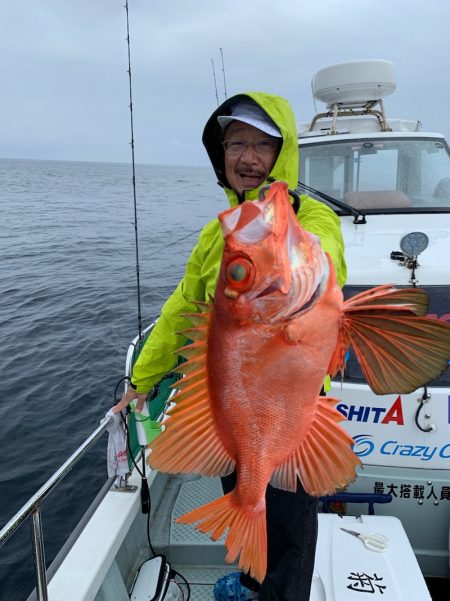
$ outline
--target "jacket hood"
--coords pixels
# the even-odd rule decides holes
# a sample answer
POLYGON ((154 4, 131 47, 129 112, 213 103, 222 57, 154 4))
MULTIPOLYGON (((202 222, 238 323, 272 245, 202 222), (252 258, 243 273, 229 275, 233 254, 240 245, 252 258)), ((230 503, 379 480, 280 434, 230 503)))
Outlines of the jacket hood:
POLYGON ((215 110, 205 125, 202 140, 216 174, 219 183, 225 190, 230 202, 231 206, 238 204, 239 200, 236 192, 231 189, 225 175, 224 160, 224 150, 222 144, 222 131, 217 119, 219 115, 230 115, 232 106, 241 100, 248 99, 260 106, 275 123, 282 134, 282 145, 277 159, 266 181, 257 188, 244 192, 245 200, 253 200, 257 198, 260 188, 274 180, 286 181, 291 189, 296 189, 298 181, 298 167, 299 163, 297 129, 293 112, 287 100, 279 96, 260 92, 249 92, 231 97, 215 110))

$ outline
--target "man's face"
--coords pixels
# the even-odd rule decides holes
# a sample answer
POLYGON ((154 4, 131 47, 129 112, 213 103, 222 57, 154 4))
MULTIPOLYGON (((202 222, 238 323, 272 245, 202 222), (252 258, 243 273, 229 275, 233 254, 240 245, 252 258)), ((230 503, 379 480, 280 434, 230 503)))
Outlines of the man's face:
POLYGON ((266 178, 270 174, 279 153, 279 140, 252 126, 238 121, 234 121, 225 129, 224 145, 236 146, 235 142, 243 142, 243 150, 237 154, 225 151, 224 157, 225 161, 225 174, 231 188, 240 194, 246 190, 257 188, 266 178))

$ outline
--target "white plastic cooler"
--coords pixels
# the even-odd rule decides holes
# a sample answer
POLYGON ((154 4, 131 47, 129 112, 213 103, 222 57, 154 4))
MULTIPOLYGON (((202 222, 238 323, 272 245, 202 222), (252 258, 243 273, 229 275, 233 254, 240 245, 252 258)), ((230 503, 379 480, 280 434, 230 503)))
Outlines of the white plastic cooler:
POLYGON ((384 601, 432 601, 413 551, 400 520, 394 517, 380 516, 340 517, 335 514, 319 514, 319 531, 314 574, 310 601, 366 601, 370 599, 384 601), (388 538, 387 550, 380 552, 367 549, 362 540, 340 529, 344 528, 362 533, 378 533, 388 538))

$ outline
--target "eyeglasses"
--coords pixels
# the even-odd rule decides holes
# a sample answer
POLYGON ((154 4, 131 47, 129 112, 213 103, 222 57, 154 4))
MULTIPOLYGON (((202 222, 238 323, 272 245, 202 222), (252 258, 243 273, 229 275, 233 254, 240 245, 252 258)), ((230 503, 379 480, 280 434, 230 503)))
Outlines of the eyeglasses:
POLYGON ((227 154, 236 156, 244 153, 250 145, 256 154, 261 155, 268 155, 278 150, 279 141, 274 138, 264 138, 255 142, 251 142, 236 139, 223 141, 222 143, 227 154))

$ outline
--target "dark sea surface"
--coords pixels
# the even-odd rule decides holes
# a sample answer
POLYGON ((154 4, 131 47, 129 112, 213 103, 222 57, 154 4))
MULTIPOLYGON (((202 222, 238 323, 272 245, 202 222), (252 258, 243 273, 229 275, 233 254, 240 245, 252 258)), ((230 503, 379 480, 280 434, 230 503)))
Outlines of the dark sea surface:
MULTIPOLYGON (((0 360, 2 384, 1 391, 0 451, 2 459, 0 474, 0 528, 4 525, 91 433, 112 405, 115 385, 123 375, 127 345, 138 332, 134 232, 134 219, 131 166, 122 164, 0 159, 0 360)), ((185 263, 203 225, 227 206, 227 201, 210 168, 138 165, 136 169, 142 312, 144 326, 157 316, 163 303, 183 275, 185 263)), ((44 503, 42 510, 46 558, 48 565, 107 478, 105 434, 44 503)), ((30 520, 28 519, 0 551, 0 600, 5 601, 25 601, 34 586, 30 520)))

